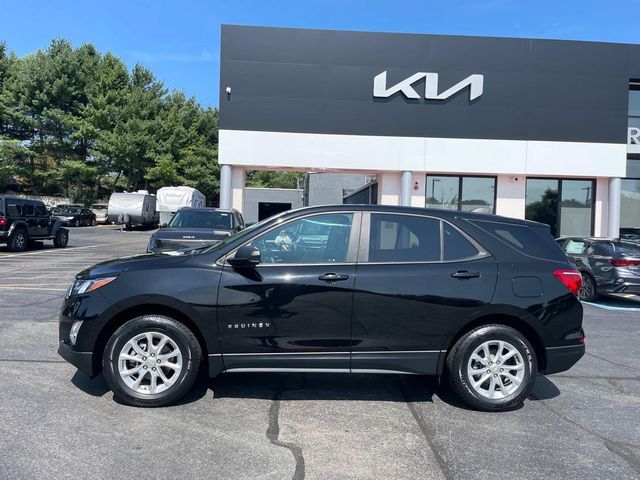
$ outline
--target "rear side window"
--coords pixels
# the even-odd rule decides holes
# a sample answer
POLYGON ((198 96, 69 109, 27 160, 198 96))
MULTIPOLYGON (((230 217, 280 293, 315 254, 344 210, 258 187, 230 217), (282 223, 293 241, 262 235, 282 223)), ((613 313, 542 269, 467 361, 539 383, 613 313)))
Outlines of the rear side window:
POLYGON ((566 244, 564 249, 567 254, 571 254, 578 255, 584 254, 587 248, 587 244, 582 241, 570 239, 566 244))
POLYGON ((23 207, 23 211, 25 216, 34 216, 35 214, 35 209, 33 204, 24 204, 23 207))
POLYGON ((424 217, 407 215, 379 214, 373 213, 371 217, 369 244, 369 262, 401 262, 424 261, 440 261, 440 220, 424 217))
POLYGON ((445 261, 449 261, 473 257, 479 254, 478 250, 456 229, 447 223, 443 222, 444 253, 443 258, 445 261))
POLYGON ((543 259, 548 259, 562 261, 566 261, 566 256, 551 235, 548 227, 540 227, 485 221, 472 221, 472 223, 481 228, 505 244, 526 255, 543 259))
POLYGON ((22 214, 22 206, 21 204, 13 203, 7 203, 7 215, 10 216, 21 216, 22 214))

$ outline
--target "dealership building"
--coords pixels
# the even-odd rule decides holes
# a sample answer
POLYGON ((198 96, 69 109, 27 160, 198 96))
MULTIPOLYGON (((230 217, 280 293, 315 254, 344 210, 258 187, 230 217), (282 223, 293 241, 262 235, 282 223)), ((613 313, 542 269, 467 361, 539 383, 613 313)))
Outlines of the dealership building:
POLYGON ((244 172, 255 169, 350 173, 376 175, 376 203, 490 212, 549 223, 555 235, 617 236, 621 228, 640 228, 640 45, 526 39, 223 26, 221 54, 219 160, 221 167, 220 206, 243 209, 245 200, 244 172))

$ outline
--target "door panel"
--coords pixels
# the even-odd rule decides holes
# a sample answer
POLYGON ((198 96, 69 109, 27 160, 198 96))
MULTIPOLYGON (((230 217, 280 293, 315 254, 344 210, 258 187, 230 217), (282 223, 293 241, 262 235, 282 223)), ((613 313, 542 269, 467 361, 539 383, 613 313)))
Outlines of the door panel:
POLYGON ((277 227, 251 241, 251 245, 261 249, 262 263, 251 269, 224 266, 218 297, 218 324, 226 369, 324 369, 328 368, 348 369, 351 340, 351 307, 356 270, 355 261, 360 215, 351 213, 313 215, 313 220, 298 219, 277 227))
POLYGON ((363 220, 363 229, 356 282, 354 286, 352 370, 398 370, 414 373, 436 374, 440 354, 448 347, 448 342, 460 329, 468 317, 485 307, 492 299, 497 278, 496 262, 456 228, 437 219, 417 218, 395 221, 392 215, 381 215, 377 223, 373 214, 363 220), (475 257, 441 261, 431 259, 453 258, 456 251, 465 256, 470 252, 469 246, 475 257), (396 255, 400 260, 394 262, 396 255))

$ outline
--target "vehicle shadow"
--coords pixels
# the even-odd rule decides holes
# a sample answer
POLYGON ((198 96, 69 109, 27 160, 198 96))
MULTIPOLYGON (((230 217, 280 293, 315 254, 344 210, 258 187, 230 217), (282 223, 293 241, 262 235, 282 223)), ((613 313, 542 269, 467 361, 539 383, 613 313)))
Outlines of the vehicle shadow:
MULTIPOLYGON (((295 401, 315 400, 330 401, 372 401, 381 402, 434 403, 434 395, 448 405, 459 409, 470 410, 468 406, 459 400, 446 382, 439 382, 437 378, 417 375, 334 374, 329 373, 234 373, 221 375, 213 379, 209 379, 201 375, 189 393, 174 405, 183 405, 195 402, 211 394, 213 399, 233 398, 238 399, 253 399, 295 401)), ((71 380, 74 385, 85 393, 95 397, 101 397, 108 393, 109 389, 102 374, 92 379, 76 371, 71 380)), ((553 382, 542 375, 538 375, 534 389, 528 400, 533 401, 550 399, 558 396, 560 392, 553 382)), ((511 409, 518 410, 521 406, 511 409)))

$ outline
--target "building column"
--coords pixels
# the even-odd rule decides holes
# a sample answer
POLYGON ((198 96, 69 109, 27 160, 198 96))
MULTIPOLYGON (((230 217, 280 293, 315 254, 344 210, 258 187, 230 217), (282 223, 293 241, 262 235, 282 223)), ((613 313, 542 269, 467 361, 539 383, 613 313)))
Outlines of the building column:
POLYGON ((231 182, 232 166, 224 164, 220 166, 220 178, 219 201, 219 207, 225 209, 231 208, 232 200, 232 187, 231 182))
POLYGON ((612 238, 618 238, 620 229, 621 201, 621 178, 610 178, 609 181, 608 204, 608 236, 612 238))
POLYGON ((411 206, 412 189, 413 179, 413 175, 411 171, 403 171, 401 175, 400 201, 400 206, 411 206))
POLYGON ((522 175, 498 175, 497 180, 496 208, 495 210, 497 215, 523 219, 525 218, 526 190, 526 178, 522 175))
POLYGON ((243 168, 237 167, 232 167, 231 176, 231 204, 230 208, 234 208, 242 213, 244 210, 244 202, 245 180, 245 172, 243 168))

